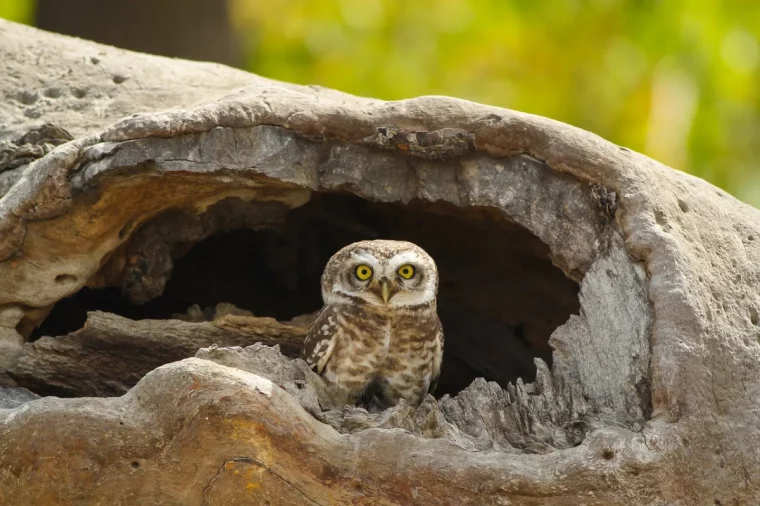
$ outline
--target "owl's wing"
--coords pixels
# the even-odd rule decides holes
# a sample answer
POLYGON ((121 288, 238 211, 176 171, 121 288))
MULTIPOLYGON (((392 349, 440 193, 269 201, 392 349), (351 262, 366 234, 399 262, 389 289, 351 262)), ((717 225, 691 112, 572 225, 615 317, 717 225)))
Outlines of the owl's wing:
POLYGON ((316 373, 321 374, 324 368, 334 351, 337 340, 337 316, 333 307, 329 306, 325 306, 311 325, 309 329, 301 351, 301 357, 316 373))
POLYGON ((435 392, 440 376, 444 347, 444 340, 443 329, 439 318, 436 316, 435 342, 433 364, 433 366, 430 385, 428 391, 431 395, 435 392))

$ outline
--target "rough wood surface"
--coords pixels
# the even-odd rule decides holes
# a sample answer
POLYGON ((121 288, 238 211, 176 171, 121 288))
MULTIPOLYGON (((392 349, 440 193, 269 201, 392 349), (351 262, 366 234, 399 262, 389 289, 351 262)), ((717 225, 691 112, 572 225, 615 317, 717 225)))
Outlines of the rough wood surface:
POLYGON ((148 372, 163 364, 194 356, 198 349, 213 345, 228 346, 246 346, 257 342, 280 346, 289 356, 298 356, 305 333, 303 328, 282 324, 271 318, 258 318, 249 316, 225 315, 211 322, 188 322, 177 320, 145 320, 135 321, 108 313, 89 313, 85 327, 67 336, 42 338, 26 345, 23 355, 9 373, 18 384, 38 391, 61 396, 115 396, 124 394, 148 372))
MULTIPOLYGON (((531 232, 547 245, 552 262, 580 284, 580 311, 553 335, 554 361, 548 374, 540 363, 536 384, 512 385, 525 417, 519 425, 506 420, 498 448, 477 451, 413 429, 368 428, 342 433, 314 418, 293 394, 256 375, 195 358, 156 368, 123 397, 104 399, 39 399, 0 413, 0 501, 13 504, 110 503, 127 496, 134 504, 214 503, 331 504, 751 504, 760 501, 759 341, 760 213, 710 185, 568 125, 526 114, 443 97, 427 97, 387 103, 315 88, 292 86, 224 69, 211 77, 210 67, 123 52, 0 22, 3 56, 23 75, 31 54, 39 53, 39 68, 54 67, 62 47, 83 59, 102 49, 143 77, 155 71, 180 78, 160 81, 166 104, 184 107, 160 113, 146 91, 133 96, 135 105, 99 117, 92 108, 77 112, 72 98, 57 106, 1 102, 3 110, 14 107, 1 135, 17 138, 34 126, 33 113, 72 133, 76 140, 56 147, 31 164, 12 169, 24 175, 0 201, 0 367, 13 368, 24 355, 24 328, 41 320, 53 304, 103 276, 101 269, 144 223, 173 208, 197 214, 229 197, 299 208, 318 192, 343 192, 379 202, 441 201, 460 208, 482 207, 531 232), (506 445, 530 444, 541 454, 511 453, 506 445), (226 71, 242 78, 225 82, 226 71), (133 110, 142 113, 111 122, 133 110), (207 104, 190 105, 205 94, 207 104)), ((475 441, 493 425, 477 417, 506 407, 505 391, 475 382, 469 401, 467 391, 427 412, 462 419, 475 441)), ((5 74, 0 79, 5 96, 29 92, 29 79, 20 85, 5 74)), ((72 88, 104 76, 86 72, 70 81, 72 88)))
POLYGON ((498 384, 480 379, 454 397, 447 395, 438 401, 429 395, 419 407, 414 408, 402 403, 390 409, 369 412, 362 408, 349 406, 300 360, 291 360, 281 354, 278 349, 259 344, 244 348, 207 348, 199 350, 196 357, 250 372, 271 381, 294 396, 306 411, 341 433, 358 433, 372 428, 402 429, 422 437, 445 439, 455 446, 472 451, 495 450, 512 453, 547 453, 557 449, 575 447, 584 440, 587 420, 565 407, 547 365, 537 359, 538 373, 536 383, 525 385, 521 380, 504 390, 498 384))
MULTIPOLYGON (((71 499, 81 504, 114 504, 127 498, 133 504, 355 504, 378 505, 403 504, 548 504, 626 505, 636 501, 651 504, 669 487, 667 475, 647 471, 661 468, 646 444, 652 444, 647 436, 613 426, 599 430, 573 451, 530 456, 464 450, 443 439, 422 438, 401 430, 370 429, 354 434, 342 434, 314 420, 287 391, 257 375, 194 358, 157 368, 123 397, 103 399, 70 399, 44 398, 12 411, 0 411, 0 501, 9 504, 59 504, 71 499)), ((663 449, 671 448, 669 443, 658 441, 663 449)))
POLYGON ((41 396, 37 395, 25 388, 7 387, 0 387, 0 409, 10 409, 15 408, 28 402, 39 398, 41 396))

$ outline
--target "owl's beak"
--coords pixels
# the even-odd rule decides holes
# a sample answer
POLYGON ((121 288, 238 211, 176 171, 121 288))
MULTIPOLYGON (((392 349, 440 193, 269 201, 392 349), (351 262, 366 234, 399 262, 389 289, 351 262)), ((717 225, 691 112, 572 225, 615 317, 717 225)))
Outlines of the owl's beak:
POLYGON ((387 304, 390 297, 390 286, 388 281, 386 280, 382 280, 381 283, 381 292, 383 301, 387 304))

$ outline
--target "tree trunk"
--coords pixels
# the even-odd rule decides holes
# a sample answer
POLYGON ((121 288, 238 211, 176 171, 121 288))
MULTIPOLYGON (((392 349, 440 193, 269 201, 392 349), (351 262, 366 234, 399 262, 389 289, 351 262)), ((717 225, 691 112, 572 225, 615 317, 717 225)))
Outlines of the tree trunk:
POLYGON ((151 504, 753 504, 760 500, 760 416, 755 406, 760 388, 756 280, 760 274, 760 214, 711 185, 572 127, 548 119, 444 97, 426 97, 390 103, 271 81, 218 66, 133 54, 0 21, 4 65, 1 139, 0 178, 8 187, 0 203, 0 382, 11 409, 0 409, 0 504, 151 504), (348 241, 377 237, 413 240, 432 254, 441 269, 440 312, 447 338, 440 390, 416 408, 402 404, 377 413, 346 405, 296 355, 303 332, 320 306, 319 276, 327 258, 348 241), (73 91, 53 97, 48 89, 100 91, 105 85, 113 93, 93 97, 114 110, 81 102, 73 91), (130 80, 104 85, 92 65, 107 67, 107 75, 129 69, 130 80), (42 395, 123 395, 119 397, 35 398, 24 387, 42 395), (160 101, 143 91, 163 89, 160 101), (105 52, 97 64, 85 58, 105 52))
POLYGON ((103 2, 99 0, 68 0, 64 2, 53 0, 37 0, 36 26, 42 29, 91 40, 125 49, 173 57, 215 62, 235 66, 242 65, 242 54, 240 45, 230 24, 228 4, 227 0, 183 0, 180 4, 172 0, 136 0, 103 2))

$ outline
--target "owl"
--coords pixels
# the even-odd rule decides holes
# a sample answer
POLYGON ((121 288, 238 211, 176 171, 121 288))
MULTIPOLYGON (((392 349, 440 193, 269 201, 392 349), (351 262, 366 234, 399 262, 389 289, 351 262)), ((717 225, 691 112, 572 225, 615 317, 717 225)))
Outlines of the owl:
POLYGON ((427 394, 434 391, 440 374, 444 344, 442 328, 437 312, 438 271, 435 262, 423 249, 410 242, 383 240, 354 242, 335 253, 328 262, 322 275, 321 284, 324 306, 308 331, 301 356, 328 384, 342 392, 347 402, 355 404, 377 402, 383 407, 389 407, 404 399, 412 406, 419 405, 427 394))

